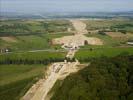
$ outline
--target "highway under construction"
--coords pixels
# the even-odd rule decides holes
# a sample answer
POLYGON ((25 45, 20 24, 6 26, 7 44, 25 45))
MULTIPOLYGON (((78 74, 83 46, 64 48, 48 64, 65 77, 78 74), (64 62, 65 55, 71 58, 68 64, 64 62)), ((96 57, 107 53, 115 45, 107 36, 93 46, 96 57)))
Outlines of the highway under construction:
MULTIPOLYGON (((49 98, 48 94, 54 85, 57 80, 62 80, 66 77, 72 73, 74 73, 80 70, 89 64, 80 64, 80 63, 76 58, 75 61, 71 62, 68 62, 66 59, 64 62, 60 62, 54 63, 48 66, 48 70, 47 68, 46 74, 44 79, 40 79, 36 84, 34 84, 22 98, 22 100, 50 100, 50 96, 49 98), (83 66, 78 66, 81 65, 83 66)), ((67 50, 68 50, 68 52, 66 56, 66 58, 71 59, 73 59, 74 56, 76 51, 78 51, 80 45, 75 43, 75 41, 73 44, 73 40, 71 41, 68 42, 70 43, 63 44, 62 47, 67 50)), ((70 20, 74 27, 77 33, 77 34, 73 35, 76 37, 77 35, 81 35, 81 36, 87 33, 86 26, 87 25, 82 22, 83 21, 77 20, 70 20)))

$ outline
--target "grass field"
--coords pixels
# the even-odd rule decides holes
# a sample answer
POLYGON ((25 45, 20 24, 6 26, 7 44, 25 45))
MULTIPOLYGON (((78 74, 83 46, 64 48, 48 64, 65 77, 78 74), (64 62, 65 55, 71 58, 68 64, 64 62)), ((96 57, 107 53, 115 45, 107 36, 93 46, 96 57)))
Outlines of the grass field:
POLYGON ((32 20, 1 20, 0 23, 1 23, 0 28, 0 49, 3 48, 8 48, 12 51, 22 51, 33 50, 55 48, 59 48, 59 46, 57 45, 51 45, 51 42, 53 38, 55 38, 68 35, 72 35, 72 33, 70 32, 68 32, 68 28, 73 29, 73 27, 69 21, 67 20, 32 20), (13 38, 15 42, 12 42, 13 40, 13 38), (11 40, 12 38, 12 41, 11 40))
POLYGON ((19 100, 26 92, 32 85, 34 83, 39 79, 42 77, 44 77, 45 73, 46 65, 52 62, 61 61, 63 61, 65 57, 66 53, 67 52, 58 52, 54 51, 46 52, 48 51, 26 52, 31 50, 50 49, 55 49, 59 48, 60 50, 60 45, 51 45, 50 41, 54 38, 61 37, 67 35, 71 35, 71 33, 67 32, 67 28, 71 27, 70 23, 67 21, 39 21, 25 21, 11 20, 9 21, 1 21, 0 32, 0 36, 1 34, 8 35, 3 38, 0 38, 0 48, 7 48, 11 49, 11 51, 16 53, 12 53, 4 54, 0 55, 0 63, 1 61, 0 68, 0 100, 19 100), (15 39, 15 42, 11 42, 10 38, 7 36, 10 35, 15 39), (4 40, 4 39, 8 39, 9 40, 4 40))
POLYGON ((19 100, 24 94, 31 86, 32 84, 36 82, 39 78, 44 77, 44 75, 46 67, 43 65, 0 65, 0 100, 19 100))
POLYGON ((48 33, 66 32, 67 32, 68 28, 72 28, 71 29, 73 28, 70 22, 66 20, 43 20, 39 21, 35 20, 6 20, 2 21, 1 19, 0 24, 1 22, 0 30, 0 34, 1 36, 8 35, 22 35, 27 34, 25 35, 29 34, 27 35, 33 34, 48 33))
POLYGON ((69 35, 72 35, 72 33, 56 33, 54 34, 46 34, 36 35, 20 36, 16 36, 14 37, 16 42, 10 42, 10 41, 8 42, 1 39, 0 40, 0 48, 10 48, 12 52, 13 51, 24 51, 31 50, 46 49, 50 49, 48 48, 54 49, 56 47, 60 48, 59 47, 58 45, 51 45, 51 42, 53 38, 56 38, 69 35))
POLYGON ((0 55, 0 63, 1 61, 0 68, 0 100, 19 100, 26 92, 32 85, 32 84, 36 82, 39 78, 44 77, 46 68, 46 65, 52 62, 57 61, 63 61, 65 57, 66 53, 64 52, 57 52, 53 51, 49 52, 44 51, 40 51, 38 52, 24 52, 4 54, 0 55))
POLYGON ((132 47, 130 48, 119 48, 121 47, 117 48, 118 47, 114 48, 110 48, 112 47, 104 48, 105 47, 101 48, 95 48, 92 50, 82 49, 77 52, 76 53, 75 58, 80 59, 78 60, 82 60, 90 58, 96 58, 104 56, 109 57, 113 57, 119 55, 123 53, 123 54, 127 54, 132 55, 133 53, 133 48, 132 47))
POLYGON ((120 18, 116 19, 111 19, 107 20, 109 19, 99 20, 88 20, 84 22, 87 24, 87 29, 88 31, 93 30, 104 30, 108 29, 113 31, 118 30, 126 30, 128 32, 132 32, 133 34, 133 27, 132 29, 133 25, 133 20, 123 19, 118 19, 120 18))
POLYGON ((38 52, 28 52, 16 53, 12 53, 0 55, 0 64, 47 64, 54 61, 56 62, 57 61, 63 61, 65 58, 66 52, 57 52, 53 51, 49 52, 45 51, 40 51, 38 52))

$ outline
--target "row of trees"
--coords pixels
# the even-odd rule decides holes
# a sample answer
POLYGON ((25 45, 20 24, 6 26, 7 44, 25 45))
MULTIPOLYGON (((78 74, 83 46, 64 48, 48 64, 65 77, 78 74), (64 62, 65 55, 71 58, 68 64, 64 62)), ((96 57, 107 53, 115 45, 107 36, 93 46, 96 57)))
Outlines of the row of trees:
POLYGON ((35 60, 29 59, 16 59, 18 60, 10 59, 6 59, 2 61, 1 59, 0 64, 31 64, 29 65, 36 64, 45 64, 45 65, 55 62, 62 62, 65 60, 62 58, 49 58, 47 59, 35 59, 37 60, 33 59, 35 60))
POLYGON ((43 51, 45 52, 35 52, 31 53, 33 52, 28 53, 30 52, 20 53, 12 53, 0 55, 0 64, 48 64, 52 62, 59 62, 64 61, 65 57, 65 52, 47 52, 43 51))

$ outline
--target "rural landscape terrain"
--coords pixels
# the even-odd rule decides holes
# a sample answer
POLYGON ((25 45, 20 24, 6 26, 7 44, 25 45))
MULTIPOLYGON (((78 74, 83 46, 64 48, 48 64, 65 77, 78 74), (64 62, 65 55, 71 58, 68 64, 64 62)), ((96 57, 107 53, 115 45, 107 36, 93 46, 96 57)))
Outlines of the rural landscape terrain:
POLYGON ((20 19, 4 20, 0 20, 0 74, 0 99, 3 100, 69 100, 131 100, 133 97, 133 65, 133 46, 133 20, 125 18, 113 18, 109 19, 20 19))
POLYGON ((0 0, 0 100, 133 100, 133 0, 0 0))

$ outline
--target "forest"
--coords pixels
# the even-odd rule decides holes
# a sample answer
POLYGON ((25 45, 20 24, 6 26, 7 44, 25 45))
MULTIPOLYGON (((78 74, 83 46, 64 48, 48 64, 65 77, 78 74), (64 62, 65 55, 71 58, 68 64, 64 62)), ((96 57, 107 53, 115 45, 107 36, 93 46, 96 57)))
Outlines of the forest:
POLYGON ((133 56, 120 56, 120 55, 115 57, 109 58, 105 57, 94 59, 96 60, 92 60, 91 64, 82 70, 81 69, 78 73, 72 74, 65 79, 64 81, 60 81, 56 82, 54 89, 53 87, 54 93, 53 91, 54 94, 51 100, 132 100, 133 96, 133 56))

